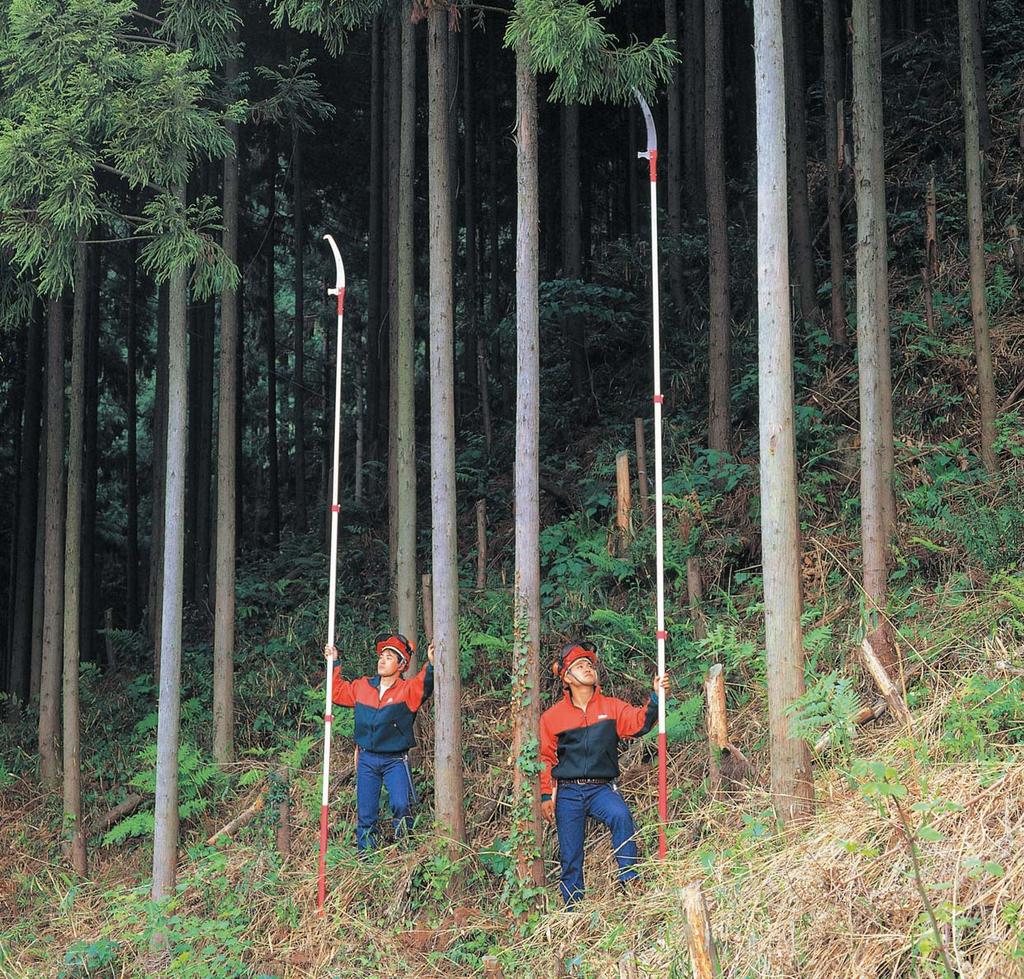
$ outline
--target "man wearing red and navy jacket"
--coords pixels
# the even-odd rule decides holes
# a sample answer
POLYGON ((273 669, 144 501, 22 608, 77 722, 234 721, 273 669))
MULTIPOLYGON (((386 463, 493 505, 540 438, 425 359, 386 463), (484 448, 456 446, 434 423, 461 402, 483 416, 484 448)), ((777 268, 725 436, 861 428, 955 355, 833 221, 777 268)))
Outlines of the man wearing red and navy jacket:
POLYGON ((568 643, 551 669, 563 681, 564 699, 544 712, 540 720, 541 806, 545 820, 556 823, 561 867, 560 891, 567 907, 573 907, 584 894, 583 864, 586 817, 593 817, 610 828, 614 854, 619 868, 618 881, 623 885, 636 877, 637 851, 633 818, 615 783, 619 774, 618 740, 647 733, 657 721, 658 689, 669 695, 668 676, 657 677, 648 704, 638 707, 602 694, 598 683, 596 650, 592 643, 568 643))
MULTIPOLYGON (((335 705, 354 708, 354 739, 357 746, 356 782, 357 786, 357 847, 362 853, 374 849, 382 785, 387 788, 392 814, 395 837, 400 837, 411 828, 413 807, 416 797, 408 761, 408 753, 415 743, 413 724, 417 712, 433 690, 433 645, 428 646, 428 662, 418 674, 409 680, 401 675, 408 666, 414 647, 402 634, 395 632, 376 636, 377 676, 346 681, 342 678, 340 665, 333 671, 332 700, 335 705)), ((331 662, 337 658, 337 648, 327 646, 324 653, 331 662)))

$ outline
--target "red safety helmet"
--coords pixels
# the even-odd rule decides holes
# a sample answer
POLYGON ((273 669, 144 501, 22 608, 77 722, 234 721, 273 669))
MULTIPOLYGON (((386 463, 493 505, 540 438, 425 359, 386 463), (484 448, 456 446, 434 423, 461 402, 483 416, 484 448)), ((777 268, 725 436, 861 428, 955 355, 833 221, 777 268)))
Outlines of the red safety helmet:
POLYGON ((385 650, 390 650, 396 654, 403 669, 408 666, 412 655, 415 651, 415 643, 411 642, 403 635, 397 632, 387 632, 378 634, 374 639, 378 656, 385 650))
POLYGON ((571 665, 580 658, 589 659, 596 667, 597 661, 596 647, 590 641, 574 642, 567 643, 563 646, 558 659, 552 665, 552 672, 554 676, 564 681, 565 674, 571 665))

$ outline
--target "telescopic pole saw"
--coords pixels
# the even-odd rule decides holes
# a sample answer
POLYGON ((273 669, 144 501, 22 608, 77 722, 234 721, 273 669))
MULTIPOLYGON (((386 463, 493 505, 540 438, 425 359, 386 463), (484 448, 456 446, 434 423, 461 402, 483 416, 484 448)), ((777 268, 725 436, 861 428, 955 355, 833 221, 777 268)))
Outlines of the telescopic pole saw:
MULTIPOLYGON (((665 644, 667 637, 664 615, 664 569, 662 419, 663 396, 661 390, 660 365, 660 314, 657 203, 657 137, 653 116, 647 103, 639 91, 634 90, 645 119, 647 135, 647 149, 637 155, 649 161, 651 225, 651 233, 653 349, 653 392, 655 464, 656 583, 657 601, 657 674, 659 678, 665 674, 665 644)), ((665 695, 659 685, 658 698, 658 778, 659 800, 659 859, 665 859, 667 852, 666 830, 667 816, 667 749, 665 695)))
MULTIPOLYGON (((334 238, 330 234, 323 236, 332 250, 336 266, 336 284, 326 292, 337 297, 337 328, 336 351, 335 403, 331 513, 328 617, 327 646, 335 647, 335 620, 339 502, 339 471, 344 298, 345 294, 345 276, 343 262, 334 238)), ((328 807, 332 713, 332 685, 333 659, 327 661, 325 691, 324 736, 318 877, 317 911, 322 915, 326 890, 326 858, 328 827, 328 807)))

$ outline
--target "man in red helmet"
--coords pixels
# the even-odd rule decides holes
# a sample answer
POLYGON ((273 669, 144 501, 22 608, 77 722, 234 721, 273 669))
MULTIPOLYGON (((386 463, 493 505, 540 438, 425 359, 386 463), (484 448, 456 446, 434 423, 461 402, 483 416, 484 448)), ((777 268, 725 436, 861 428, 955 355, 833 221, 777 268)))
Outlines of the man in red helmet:
MULTIPOLYGON (((433 691, 433 644, 428 646, 428 663, 410 680, 401 675, 408 666, 415 646, 399 632, 379 634, 375 640, 378 659, 376 676, 347 681, 342 678, 340 665, 334 670, 331 701, 336 705, 354 708, 355 718, 354 739, 357 746, 356 784, 357 788, 357 845, 360 853, 374 849, 382 785, 387 787, 395 836, 400 837, 412 827, 412 808, 416 799, 407 754, 415 743, 413 724, 416 713, 433 691)), ((325 655, 330 663, 339 655, 335 647, 325 646, 325 655)))
POLYGON ((618 788, 618 741, 623 738, 641 736, 651 729, 657 720, 658 690, 669 696, 668 675, 657 676, 647 705, 637 707, 603 694, 598 684, 596 648, 589 642, 573 642, 564 646, 552 670, 563 682, 564 698, 543 713, 540 724, 541 808, 545 820, 556 823, 561 867, 560 890, 567 908, 574 906, 584 894, 583 862, 586 820, 589 815, 610 828, 614 853, 619 868, 618 881, 624 885, 636 877, 637 851, 633 818, 618 788))

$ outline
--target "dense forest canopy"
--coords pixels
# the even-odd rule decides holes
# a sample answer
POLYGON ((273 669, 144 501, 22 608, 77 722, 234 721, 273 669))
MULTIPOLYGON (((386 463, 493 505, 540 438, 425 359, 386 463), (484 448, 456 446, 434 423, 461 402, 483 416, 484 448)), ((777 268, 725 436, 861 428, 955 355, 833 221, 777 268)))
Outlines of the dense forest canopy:
POLYGON ((0 787, 1 791, 0 971, 14 975, 366 975, 399 966, 411 975, 670 975, 712 964, 723 975, 1011 975, 1021 968, 1021 761, 1024 692, 1024 249, 1020 235, 1024 162, 1024 4, 1019 0, 512 0, 490 4, 345 0, 1 0, 0 5, 0 497, 0 787), (559 701, 566 649, 584 638, 596 645, 602 694, 640 703, 663 648, 673 688, 652 734, 620 744, 623 789, 638 821, 640 887, 616 899, 608 849, 588 844, 592 917, 555 911, 554 832, 542 823, 540 712, 559 701), (343 676, 361 677, 392 633, 409 640, 409 683, 433 656, 408 777, 420 797, 413 833, 384 865, 357 860, 353 717, 324 699, 324 642, 334 639, 343 676), (314 900, 318 819, 327 881, 323 919, 314 900), (345 267, 344 297, 332 295, 337 267, 323 236, 335 238, 345 267), (651 155, 640 100, 650 104, 658 151, 651 155), (814 865, 824 879, 786 886, 814 865))

